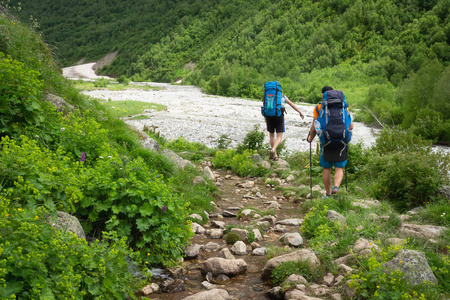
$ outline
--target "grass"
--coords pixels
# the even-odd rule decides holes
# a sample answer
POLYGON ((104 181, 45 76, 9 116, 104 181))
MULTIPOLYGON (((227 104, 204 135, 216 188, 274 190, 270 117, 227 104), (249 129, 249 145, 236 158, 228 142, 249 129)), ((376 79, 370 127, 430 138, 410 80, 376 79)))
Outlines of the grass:
MULTIPOLYGON (((101 102, 104 106, 108 108, 113 116, 120 118, 133 116, 142 114, 146 110, 161 111, 166 109, 165 105, 158 104, 145 102, 135 101, 107 101, 105 102, 101 102)), ((142 116, 138 119, 143 118, 142 116)))
POLYGON ((112 82, 105 79, 99 79, 101 80, 91 81, 78 80, 74 82, 74 87, 80 90, 87 90, 106 89, 114 91, 120 91, 130 89, 137 89, 146 91, 151 90, 160 90, 160 87, 155 87, 146 85, 130 84, 124 84, 112 82))

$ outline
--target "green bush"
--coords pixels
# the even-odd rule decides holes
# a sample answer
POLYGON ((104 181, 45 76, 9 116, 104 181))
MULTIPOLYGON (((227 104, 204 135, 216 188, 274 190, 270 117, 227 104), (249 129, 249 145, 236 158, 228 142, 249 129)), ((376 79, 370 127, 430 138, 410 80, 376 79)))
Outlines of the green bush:
POLYGON ((99 123, 93 119, 88 117, 81 117, 75 114, 69 114, 61 118, 60 124, 61 128, 56 129, 55 136, 55 144, 63 148, 71 157, 75 161, 80 160, 83 152, 85 153, 85 164, 92 164, 102 157, 117 156, 116 150, 110 145, 109 131, 106 129, 99 123))
POLYGON ((42 209, 32 210, 24 208, 0 196, 0 298, 5 299, 124 299, 128 297, 133 297, 133 286, 135 281, 127 270, 128 266, 125 258, 133 254, 126 245, 125 239, 118 239, 113 235, 105 234, 102 242, 96 241, 90 245, 84 240, 71 233, 57 230, 44 222, 45 216, 42 209))
POLYGON ((447 174, 449 164, 448 159, 431 151, 430 143, 410 133, 405 132, 384 130, 381 135, 377 140, 374 150, 377 155, 373 155, 369 160, 365 170, 372 181, 371 191, 374 197, 381 199, 391 200, 398 209, 403 210, 431 202, 435 197, 439 188, 445 181, 447 174))
POLYGON ((98 88, 105 88, 109 85, 109 81, 108 80, 104 78, 99 78, 101 79, 96 79, 94 82, 94 86, 98 88))
POLYGON ((0 121, 2 125, 0 136, 9 135, 28 129, 40 126, 45 120, 44 108, 49 105, 43 99, 43 92, 42 94, 43 83, 38 72, 31 69, 21 62, 14 60, 10 56, 6 56, 0 51, 0 121))
POLYGON ((220 168, 231 169, 235 173, 241 176, 247 176, 260 177, 265 175, 269 171, 260 165, 255 165, 252 160, 252 155, 255 154, 255 151, 249 150, 244 150, 242 154, 233 149, 230 149, 225 151, 217 151, 212 161, 214 168, 220 168))
POLYGON ((259 131, 259 125, 255 125, 253 129, 247 133, 242 143, 243 144, 238 145, 237 150, 238 153, 242 153, 246 150, 252 150, 259 151, 263 149, 264 143, 264 139, 265 135, 263 131, 259 131))
POLYGON ((120 76, 117 80, 119 84, 120 83, 124 85, 129 85, 130 79, 129 79, 124 75, 120 76))
POLYGON ((309 262, 303 261, 287 262, 281 264, 274 269, 271 275, 271 279, 274 285, 277 286, 283 283, 289 276, 293 274, 297 274, 301 275, 309 282, 315 282, 319 280, 324 274, 323 270, 319 267, 311 268, 309 262))
POLYGON ((98 237, 103 231, 116 231, 119 237, 127 237, 130 245, 141 253, 142 259, 150 265, 157 265, 172 266, 181 258, 184 247, 192 235, 190 222, 186 222, 189 204, 174 193, 172 185, 163 181, 163 176, 149 169, 141 158, 130 159, 115 157, 101 159, 94 167, 84 169, 80 176, 83 183, 84 196, 77 211, 77 215, 85 221, 85 230, 98 237))
POLYGON ((383 264, 393 259, 396 255, 397 251, 404 247, 399 245, 397 246, 391 246, 372 253, 373 254, 362 258, 358 263, 358 273, 350 276, 349 286, 354 289, 359 299, 423 299, 439 299, 439 292, 435 285, 426 283, 416 286, 409 285, 402 272, 398 270, 386 272, 386 269, 383 264))
POLYGON ((208 148, 203 144, 194 142, 194 143, 187 141, 184 137, 180 137, 176 139, 167 143, 166 143, 165 147, 177 152, 186 151, 196 152, 198 151, 205 150, 208 148))
POLYGON ((78 177, 80 163, 75 163, 65 155, 64 151, 59 147, 54 153, 46 148, 41 148, 35 140, 23 136, 21 141, 12 140, 8 137, 5 137, 1 140, 0 145, 2 149, 0 152, 0 177, 2 180, 2 190, 0 190, 0 194, 9 197, 24 206, 33 207, 43 206, 51 211, 62 210, 74 213, 77 202, 82 198, 82 190, 80 181, 78 177))

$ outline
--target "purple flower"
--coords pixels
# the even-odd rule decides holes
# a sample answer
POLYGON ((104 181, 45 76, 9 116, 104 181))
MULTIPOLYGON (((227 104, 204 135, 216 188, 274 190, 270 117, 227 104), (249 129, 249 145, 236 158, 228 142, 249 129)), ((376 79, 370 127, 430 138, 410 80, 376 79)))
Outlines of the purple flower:
POLYGON ((82 152, 80 161, 83 162, 85 161, 85 152, 82 152))
POLYGON ((163 214, 167 208, 166 206, 163 206, 162 210, 163 214))

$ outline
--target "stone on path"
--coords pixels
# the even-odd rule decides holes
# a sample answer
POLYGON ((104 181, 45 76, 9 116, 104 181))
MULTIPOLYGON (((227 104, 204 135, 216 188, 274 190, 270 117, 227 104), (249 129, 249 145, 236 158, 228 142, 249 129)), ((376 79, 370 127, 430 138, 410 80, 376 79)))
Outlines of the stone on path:
POLYGON ((312 268, 316 267, 320 265, 320 261, 315 254, 311 251, 307 249, 302 249, 297 251, 290 253, 282 255, 269 259, 263 269, 262 274, 262 279, 268 279, 275 268, 281 264, 285 262, 292 261, 304 261, 309 263, 312 268))
POLYGON ((57 214, 57 219, 53 221, 49 216, 48 221, 52 227, 53 227, 60 230, 70 232, 76 235, 77 235, 77 237, 81 239, 85 239, 86 237, 85 233, 78 219, 74 216, 62 211, 58 211, 57 214))
POLYGON ((184 252, 186 256, 186 258, 193 258, 197 257, 200 253, 204 246, 202 245, 196 244, 192 244, 188 246, 187 246, 184 252))
POLYGON ((303 223, 303 219, 293 218, 292 219, 288 219, 277 221, 276 224, 285 225, 295 226, 299 226, 303 223))
POLYGON ((403 274, 404 278, 412 285, 418 285, 424 282, 431 282, 435 284, 438 282, 425 257, 423 253, 413 250, 402 249, 398 252, 396 257, 387 263, 383 264, 384 267, 391 270, 400 270, 403 274))
POLYGON ((203 263, 202 270, 205 273, 211 272, 215 276, 222 274, 224 274, 231 277, 237 275, 246 271, 247 269, 247 264, 244 260, 240 259, 236 259, 234 260, 230 259, 226 259, 218 257, 214 257, 208 259, 203 263))
POLYGON ((302 245, 303 244, 303 240, 299 233, 297 232, 295 233, 287 233, 280 237, 280 241, 285 245, 288 245, 294 247, 298 247, 302 245))
POLYGON ((222 289, 211 289, 211 290, 200 292, 190 296, 181 299, 184 300, 213 300, 211 299, 218 300, 227 300, 231 299, 227 291, 222 289))
POLYGON ((403 235, 408 236, 412 236, 422 238, 436 238, 440 236, 446 228, 441 226, 427 225, 423 225, 409 224, 406 223, 402 224, 399 230, 403 235))
POLYGON ((160 153, 163 155, 174 163, 183 170, 188 166, 194 168, 195 166, 188 160, 184 159, 171 150, 169 149, 165 149, 160 153))
POLYGON ((245 243, 241 241, 237 241, 232 247, 230 251, 236 255, 246 255, 247 251, 247 247, 245 243))

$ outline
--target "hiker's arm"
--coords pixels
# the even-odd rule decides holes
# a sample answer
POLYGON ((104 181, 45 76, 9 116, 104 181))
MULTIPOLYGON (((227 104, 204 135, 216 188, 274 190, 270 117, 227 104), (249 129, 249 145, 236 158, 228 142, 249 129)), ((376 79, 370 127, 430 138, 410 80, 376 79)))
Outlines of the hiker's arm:
POLYGON ((312 143, 312 141, 316 135, 316 131, 314 125, 314 120, 315 122, 316 118, 314 118, 310 128, 310 132, 308 137, 307 140, 310 143, 312 143))
POLYGON ((293 103, 286 97, 285 102, 286 100, 286 103, 290 105, 293 109, 299 113, 302 119, 304 119, 304 116, 298 107, 293 103))
POLYGON ((353 123, 352 121, 349 127, 349 130, 353 130, 353 123))

